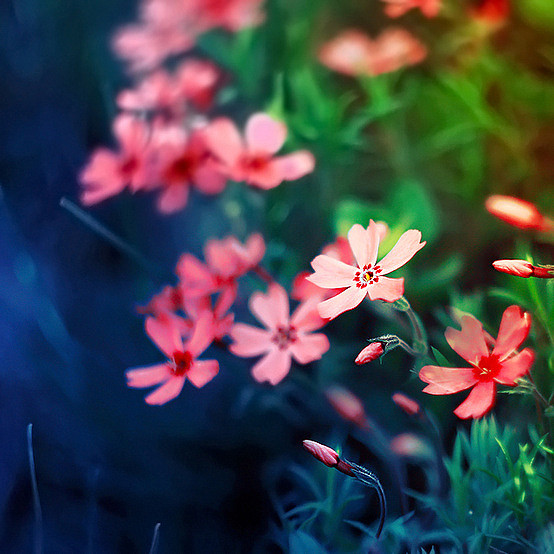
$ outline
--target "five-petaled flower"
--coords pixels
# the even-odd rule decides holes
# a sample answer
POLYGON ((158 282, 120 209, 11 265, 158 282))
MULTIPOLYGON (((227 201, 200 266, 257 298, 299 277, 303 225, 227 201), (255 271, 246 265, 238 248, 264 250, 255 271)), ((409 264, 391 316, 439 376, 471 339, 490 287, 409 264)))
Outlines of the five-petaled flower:
POLYGON ((517 350, 529 334, 531 323, 531 315, 515 305, 506 308, 502 318, 497 338, 491 349, 487 345, 490 341, 490 337, 484 331, 481 323, 471 315, 466 314, 461 317, 461 332, 449 327, 445 333, 447 343, 472 366, 467 368, 453 368, 434 366, 426 366, 421 369, 418 377, 429 385, 423 391, 433 395, 451 394, 474 387, 468 397, 454 412, 459 418, 479 418, 491 409, 494 403, 497 383, 510 386, 516 386, 518 380, 528 372, 534 360, 534 353, 529 347, 517 352, 517 350))
POLYGON ((148 317, 145 324, 146 333, 155 344, 168 358, 166 362, 146 367, 127 370, 126 375, 128 386, 135 388, 143 388, 161 385, 145 398, 146 403, 153 405, 162 405, 178 396, 182 389, 187 378, 197 388, 202 387, 215 377, 219 370, 219 363, 215 360, 197 360, 198 356, 209 346, 213 339, 212 330, 213 322, 209 313, 204 312, 196 322, 190 338, 184 344, 182 336, 182 327, 179 323, 179 318, 171 314, 167 314, 160 318, 148 317))
POLYGON ((409 230, 404 233, 389 253, 377 264, 377 258, 379 243, 379 231, 375 222, 371 219, 368 228, 356 224, 348 231, 348 241, 358 266, 349 265, 327 255, 318 255, 311 264, 315 272, 307 279, 321 288, 344 289, 340 293, 320 303, 318 309, 321 317, 332 319, 344 312, 358 306, 367 295, 372 300, 380 299, 389 302, 394 302, 402 296, 404 291, 404 279, 383 277, 387 274, 399 268, 412 258, 426 243, 421 241, 421 232, 417 230, 409 230))
POLYGON ((315 164, 314 156, 308 150, 301 150, 282 156, 275 156, 276 152, 280 150, 286 140, 287 128, 283 123, 275 120, 265 113, 256 113, 249 118, 246 124, 244 141, 235 124, 228 118, 219 118, 210 123, 206 129, 206 136, 208 144, 211 150, 221 161, 223 170, 235 181, 243 181, 263 189, 270 189, 275 187, 285 180, 296 180, 313 171, 315 164))
POLYGON ((311 333, 325 324, 318 314, 316 308, 317 301, 307 301, 299 305, 290 317, 289 314, 289 300, 286 291, 278 284, 269 285, 267 294, 257 292, 252 295, 249 302, 250 310, 267 329, 263 329, 242 323, 236 323, 229 334, 234 341, 229 348, 236 356, 249 357, 265 354, 252 368, 252 376, 259 382, 268 381, 275 386, 289 373, 292 357, 300 364, 306 364, 319 359, 329 349, 329 341, 323 333, 311 333))

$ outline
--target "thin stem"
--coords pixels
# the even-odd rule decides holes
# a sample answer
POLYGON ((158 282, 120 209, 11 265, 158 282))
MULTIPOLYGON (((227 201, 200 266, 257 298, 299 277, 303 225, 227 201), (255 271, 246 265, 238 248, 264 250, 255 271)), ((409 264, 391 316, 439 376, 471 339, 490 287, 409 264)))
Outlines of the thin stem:
POLYGON ((547 333, 551 343, 554 343, 554 336, 552 331, 549 325, 548 315, 537 288, 537 283, 534 278, 527 279, 528 287, 536 307, 539 318, 542 322, 543 326, 547 333))
POLYGON ((156 554, 158 549, 159 537, 159 531, 161 524, 162 523, 157 523, 155 526, 151 546, 149 552, 149 554, 156 554))
POLYGON ((405 350, 409 355, 416 357, 421 355, 421 353, 411 347, 404 341, 398 337, 397 336, 399 343, 398 341, 398 346, 399 346, 405 350))
POLYGON ((269 285, 275 282, 275 280, 272 276, 264 267, 259 264, 252 268, 252 271, 255 273, 264 281, 269 285))
POLYGON ((35 519, 34 550, 35 554, 41 554, 43 550, 42 541, 43 532, 42 513, 37 481, 32 440, 32 422, 27 427, 27 445, 28 455, 33 497, 33 506, 35 519))
POLYGON ((428 345, 426 332, 423 326, 419 317, 410 305, 406 312, 411 324, 413 330, 414 338, 414 349, 421 355, 427 354, 428 349, 428 345))
POLYGON ((118 250, 126 255, 147 271, 155 274, 158 278, 161 272, 147 259, 137 250, 122 239, 100 222, 68 199, 63 196, 58 204, 66 210, 94 232, 103 238, 118 250))

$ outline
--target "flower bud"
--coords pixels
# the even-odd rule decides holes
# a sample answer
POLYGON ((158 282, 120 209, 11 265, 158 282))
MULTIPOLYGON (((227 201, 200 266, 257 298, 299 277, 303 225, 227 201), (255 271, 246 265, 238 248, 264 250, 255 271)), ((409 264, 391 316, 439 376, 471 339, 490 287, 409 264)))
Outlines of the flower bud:
POLYGON ((411 433, 403 433, 393 438, 390 443, 390 449, 396 454, 401 457, 420 458, 429 458, 431 455, 431 450, 427 443, 425 442, 417 436, 411 433))
POLYGON ((422 412, 420 404, 402 393, 395 393, 392 397, 393 402, 400 408, 409 416, 419 416, 422 412))
POLYGON ((485 203, 486 209, 493 215, 509 224, 521 229, 544 231, 554 230, 554 222, 540 213, 538 209, 531 203, 511 196, 493 195, 488 198, 485 203))
POLYGON ((526 278, 530 277, 547 278, 554 278, 554 266, 534 266, 530 263, 524 260, 510 259, 505 260, 499 260, 492 263, 493 267, 497 270, 512 275, 526 278))
POLYGON ((359 365, 365 364, 379 358, 383 355, 385 351, 382 342, 372 342, 360 352, 356 359, 355 358, 355 363, 359 365))
POLYGON ((303 443, 304 448, 309 452, 317 459, 329 467, 335 467, 338 463, 340 459, 338 455, 334 450, 327 446, 312 440, 304 440, 303 443))
POLYGON ((348 390, 340 387, 332 387, 326 390, 325 394, 329 402, 338 414, 346 420, 351 422, 361 427, 367 427, 367 418, 364 407, 360 399, 348 390))

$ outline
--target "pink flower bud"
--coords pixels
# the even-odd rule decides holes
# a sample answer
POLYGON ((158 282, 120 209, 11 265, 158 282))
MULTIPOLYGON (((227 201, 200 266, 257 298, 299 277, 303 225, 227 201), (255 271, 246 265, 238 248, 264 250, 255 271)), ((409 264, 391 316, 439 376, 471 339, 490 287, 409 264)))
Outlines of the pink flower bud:
POLYGON ((392 451, 399 456, 408 457, 426 458, 431 455, 431 451, 427 443, 425 442, 417 436, 411 433, 403 433, 398 435, 392 439, 389 446, 392 451))
POLYGON ((416 416, 421 414, 421 407, 418 402, 401 393, 395 393, 392 397, 393 402, 407 414, 411 416, 416 416))
POLYGON ((554 278, 554 267, 550 266, 543 267, 539 266, 534 266, 530 263, 524 260, 510 259, 505 260, 499 260, 492 263, 493 267, 497 270, 512 275, 526 278, 530 277, 547 278, 554 278))
POLYGON ((554 230, 554 222, 543 215, 539 211, 532 203, 511 196, 493 195, 488 198, 485 203, 486 209, 493 215, 509 224, 521 229, 544 231, 554 230))
POLYGON ((340 387, 332 387, 326 390, 325 394, 329 402, 340 416, 349 421, 361 427, 367 427, 367 419, 364 407, 361 400, 349 391, 340 387))
POLYGON ((304 440, 303 443, 304 448, 309 452, 317 459, 329 467, 335 467, 339 463, 340 459, 338 455, 334 450, 327 446, 317 442, 310 440, 304 440))
POLYGON ((355 363, 359 365, 365 364, 381 357, 384 353, 383 343, 378 342, 371 343, 361 351, 355 360, 355 363))

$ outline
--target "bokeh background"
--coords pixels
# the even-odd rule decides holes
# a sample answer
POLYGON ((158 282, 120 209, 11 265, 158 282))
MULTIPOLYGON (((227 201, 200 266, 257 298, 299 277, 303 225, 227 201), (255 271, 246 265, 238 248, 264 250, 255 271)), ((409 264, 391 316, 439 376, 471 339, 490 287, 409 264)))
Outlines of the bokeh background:
MULTIPOLYGON (((233 35, 215 31, 202 38, 195 52, 211 57, 227 71, 227 82, 214 111, 243 122, 250 113, 265 109, 287 121, 291 148, 310 148, 318 162, 314 174, 265 193, 234 184, 216 199, 194 193, 184 211, 168 217, 157 213, 151 196, 122 194, 87 211, 149 260, 147 268, 111 244, 60 206, 62 197, 79 204, 78 174, 94 147, 112 143, 110 128, 116 93, 131 82, 109 47, 113 30, 137 17, 135 1, 6 0, 0 4, 0 228, 0 436, 0 552, 31 552, 36 531, 26 434, 32 422, 35 463, 43 518, 44 552, 149 552, 155 525, 161 522, 159 552, 280 552, 275 497, 286 497, 294 487, 285 477, 292 464, 313 469, 300 445, 303 438, 329 439, 355 447, 365 463, 380 474, 387 491, 394 488, 385 463, 333 411, 320 391, 340 382, 365 400, 371 417, 393 435, 412 425, 390 402, 392 392, 403 389, 439 413, 447 445, 459 423, 450 415, 456 399, 423 397, 410 357, 394 351, 383 363, 360 369, 352 362, 368 337, 406 329, 376 308, 348 313, 326 327, 332 346, 320 363, 297 369, 278 387, 256 384, 249 374, 250 361, 213 348, 222 368, 218 378, 200 391, 186 386, 179 398, 160 408, 145 405, 142 392, 125 387, 124 369, 157 362, 160 354, 147 338, 136 307, 169 282, 180 253, 187 251, 200 256, 205 239, 262 231, 269 247, 264 263, 286 286, 337 233, 344 234, 353 223, 385 219, 391 228, 391 245, 405 229, 420 228, 428 245, 404 271, 410 300, 428 326, 432 342, 446 351, 442 334, 449 304, 470 311, 493 326, 512 297, 527 294, 525 287, 491 271, 490 262, 528 248, 530 238, 492 219, 482 206, 491 193, 512 194, 533 201, 545 211, 554 209, 552 149, 554 106, 554 11, 549 0, 520 0, 502 25, 490 28, 467 15, 472 2, 448 2, 448 16, 429 21, 412 12, 401 21, 428 46, 428 57, 419 67, 361 82, 333 74, 317 62, 318 46, 351 25, 374 34, 388 24, 378 1, 267 0, 265 24, 233 35)), ((248 277, 234 310, 238 321, 252 321, 246 306, 248 295, 262 284, 248 277)), ((520 396, 499 399, 499 418, 517 405, 523 421, 533 410, 520 396)), ((533 245, 534 256, 545 263, 552 259, 552 244, 539 238, 533 245)), ((353 512, 370 523, 378 511, 373 502, 357 502, 353 512)), ((412 488, 422 488, 423 476, 414 466, 408 475, 412 488)), ((391 495, 393 513, 399 502, 391 495)))

